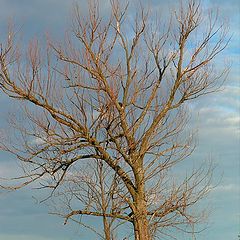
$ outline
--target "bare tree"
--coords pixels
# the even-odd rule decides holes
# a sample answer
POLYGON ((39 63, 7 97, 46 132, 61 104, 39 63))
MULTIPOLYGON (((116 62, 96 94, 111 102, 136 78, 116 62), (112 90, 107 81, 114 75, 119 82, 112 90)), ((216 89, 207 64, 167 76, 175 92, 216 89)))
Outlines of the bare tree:
POLYGON ((215 58, 227 47, 226 29, 223 24, 218 24, 217 14, 210 12, 207 16, 203 16, 200 4, 191 0, 172 14, 171 22, 165 25, 141 7, 137 10, 134 20, 127 15, 128 5, 122 6, 116 1, 111 1, 111 12, 108 19, 100 17, 98 4, 90 2, 88 17, 82 16, 76 6, 73 21, 73 30, 67 36, 63 44, 48 40, 45 55, 36 41, 31 42, 25 56, 21 51, 21 47, 14 43, 14 33, 10 30, 5 44, 1 43, 0 64, 0 88, 2 92, 20 102, 24 111, 24 124, 12 121, 14 129, 18 130, 17 141, 7 144, 3 140, 1 148, 17 156, 22 164, 24 172, 19 181, 25 180, 19 184, 8 188, 17 189, 37 181, 42 187, 52 189, 52 194, 59 191, 65 186, 71 186, 69 192, 64 190, 65 196, 78 198, 82 204, 80 209, 69 208, 69 212, 64 215, 65 221, 78 215, 97 216, 103 218, 106 230, 111 224, 111 219, 132 223, 135 240, 152 239, 161 235, 172 236, 172 229, 189 232, 203 218, 203 212, 196 213, 195 206, 209 191, 212 171, 212 167, 203 165, 182 178, 174 175, 176 167, 194 151, 193 137, 185 131, 188 122, 187 103, 198 97, 218 90, 227 71, 216 72, 213 64, 215 58), (92 178, 85 178, 83 186, 80 179, 87 175, 81 171, 87 167, 94 166, 92 178), (75 183, 80 188, 74 188, 75 183), (75 173, 80 177, 74 178, 75 173))

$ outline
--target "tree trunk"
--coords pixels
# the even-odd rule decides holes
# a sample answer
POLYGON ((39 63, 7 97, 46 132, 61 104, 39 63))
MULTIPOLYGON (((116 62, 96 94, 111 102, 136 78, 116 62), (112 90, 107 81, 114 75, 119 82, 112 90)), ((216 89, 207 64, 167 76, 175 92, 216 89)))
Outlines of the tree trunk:
POLYGON ((104 230, 105 239, 107 240, 111 240, 111 231, 107 218, 104 216, 103 218, 104 230))
POLYGON ((144 217, 142 217, 139 219, 134 220, 134 230, 135 240, 151 240, 149 230, 148 222, 146 218, 144 217))
POLYGON ((135 240, 151 240, 151 238, 149 228, 149 223, 147 217, 147 212, 146 201, 142 199, 136 201, 136 213, 134 213, 134 222, 133 220, 134 230, 135 240))

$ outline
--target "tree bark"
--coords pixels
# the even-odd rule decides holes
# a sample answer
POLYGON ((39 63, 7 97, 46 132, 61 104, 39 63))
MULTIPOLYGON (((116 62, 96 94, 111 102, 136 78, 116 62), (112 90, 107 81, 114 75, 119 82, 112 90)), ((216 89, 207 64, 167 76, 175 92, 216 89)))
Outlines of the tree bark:
POLYGON ((106 217, 104 215, 103 219, 104 229, 105 239, 107 240, 111 240, 111 230, 108 222, 106 217))
POLYGON ((137 165, 138 165, 135 170, 135 177, 136 187, 137 191, 135 196, 134 197, 134 205, 135 205, 133 222, 134 228, 134 230, 135 240, 151 240, 149 226, 149 222, 147 216, 147 204, 145 194, 145 184, 143 168, 143 159, 138 160, 140 161, 136 161, 137 165))
POLYGON ((151 238, 149 228, 149 223, 147 217, 147 212, 146 201, 143 199, 139 199, 141 200, 136 201, 136 214, 134 214, 134 222, 133 220, 134 230, 135 240, 151 240, 151 238))
POLYGON ((135 240, 151 240, 148 227, 149 228, 147 219, 143 218, 139 219, 136 219, 134 222, 134 230, 135 240))

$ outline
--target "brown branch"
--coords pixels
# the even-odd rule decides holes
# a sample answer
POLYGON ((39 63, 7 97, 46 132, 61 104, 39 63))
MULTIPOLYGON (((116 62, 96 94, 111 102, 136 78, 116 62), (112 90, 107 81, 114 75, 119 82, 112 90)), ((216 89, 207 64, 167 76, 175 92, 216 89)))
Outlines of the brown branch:
POLYGON ((116 218, 127 221, 132 222, 132 218, 128 216, 126 216, 116 213, 104 213, 88 211, 80 210, 76 210, 74 211, 73 211, 68 214, 64 217, 65 219, 64 224, 65 224, 69 221, 67 220, 73 216, 78 215, 98 216, 102 216, 110 218, 116 218))

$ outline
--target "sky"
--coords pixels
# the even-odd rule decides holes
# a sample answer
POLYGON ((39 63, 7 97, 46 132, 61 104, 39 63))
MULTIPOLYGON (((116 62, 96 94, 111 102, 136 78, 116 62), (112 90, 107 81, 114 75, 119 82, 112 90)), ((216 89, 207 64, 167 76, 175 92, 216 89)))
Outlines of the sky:
MULTIPOLYGON (((215 9, 219 6, 219 15, 229 22, 232 39, 221 59, 216 63, 219 70, 225 64, 224 60, 231 61, 231 70, 225 83, 224 89, 220 92, 200 99, 191 106, 192 116, 192 126, 198 128, 198 147, 191 158, 200 160, 211 157, 217 166, 215 173, 221 179, 218 185, 204 202, 211 206, 208 228, 197 236, 197 240, 235 240, 240 232, 240 163, 240 97, 240 29, 240 5, 237 0, 204 0, 204 5, 215 9)), ((9 193, 0 191, 0 240, 63 240, 88 239, 87 234, 80 229, 78 225, 71 224, 64 226, 61 218, 48 214, 49 210, 47 206, 36 201, 40 193, 28 188, 9 193)), ((0 41, 3 39, 8 21, 12 19, 15 24, 19 28, 24 40, 28 40, 34 37, 44 38, 44 34, 48 32, 52 36, 60 40, 69 25, 73 1, 59 0, 0 0, 0 41)), ((11 155, 0 152, 0 177, 8 177, 17 173, 18 166, 11 155)), ((7 128, 6 116, 10 112, 16 110, 16 105, 0 92, 0 130, 7 128)), ((168 7, 163 0, 154 0, 149 3, 154 7, 163 10, 168 7)), ((78 1, 82 9, 86 9, 86 1, 78 1)), ((101 0, 104 5, 107 10, 106 0, 101 0)))

